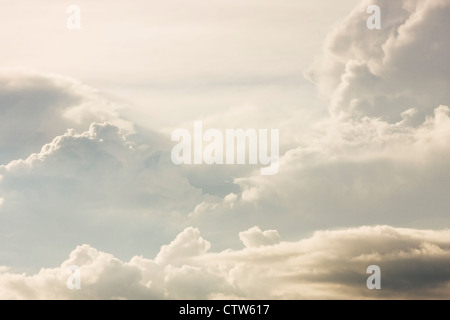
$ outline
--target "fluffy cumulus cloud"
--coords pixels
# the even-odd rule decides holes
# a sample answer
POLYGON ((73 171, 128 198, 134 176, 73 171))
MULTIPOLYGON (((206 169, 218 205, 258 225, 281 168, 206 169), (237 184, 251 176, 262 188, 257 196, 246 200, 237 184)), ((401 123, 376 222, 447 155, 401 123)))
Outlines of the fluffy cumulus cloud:
POLYGON ((133 126, 119 116, 120 107, 104 97, 99 91, 75 80, 57 75, 40 72, 24 68, 0 68, 0 147, 2 151, 0 155, 0 163, 5 164, 12 160, 25 157, 34 152, 38 152, 44 144, 50 142, 55 136, 63 134, 67 128, 73 128, 79 130, 87 130, 92 122, 99 122, 110 121, 131 132, 133 126))
POLYGON ((119 107, 103 95, 88 87, 71 79, 24 69, 8 69, 2 71, 0 79, 4 82, 1 107, 3 126, 15 139, 2 136, 4 164, 0 164, 0 234, 1 264, 16 268, 28 270, 56 264, 74 246, 87 242, 100 249, 111 251, 124 258, 137 253, 154 253, 164 243, 189 224, 188 213, 200 210, 201 204, 219 200, 203 181, 214 180, 209 173, 202 173, 175 166, 170 159, 170 139, 141 128, 135 128, 121 116, 119 107))
POLYGON ((239 237, 246 247, 256 247, 268 245, 275 244, 280 242, 280 236, 276 230, 270 230, 262 231, 259 227, 255 226, 246 231, 239 233, 239 237))
MULTIPOLYGON (((88 245, 78 246, 58 268, 44 269, 33 275, 11 273, 6 269, 0 271, 0 299, 145 299, 151 298, 204 299, 226 298, 235 299, 269 299, 388 298, 442 298, 450 294, 450 273, 447 266, 450 262, 450 230, 437 231, 393 228, 386 226, 377 226, 331 231, 319 231, 309 238, 293 242, 268 241, 265 245, 215 253, 208 251, 210 243, 203 239, 197 229, 187 227, 172 243, 163 247, 155 259, 147 259, 141 256, 135 256, 128 262, 121 261, 112 255, 98 250, 88 245), (367 267, 375 264, 381 268, 381 290, 369 290, 366 285, 367 277, 367 267), (71 274, 67 271, 73 264, 80 268, 81 290, 69 290, 66 285, 71 274)), ((255 227, 245 233, 248 237, 250 233, 271 237, 277 231, 262 231, 255 227)))
POLYGON ((127 243, 140 251, 146 247, 138 238, 163 236, 164 232, 159 226, 164 225, 169 235, 173 232, 170 225, 176 230, 183 221, 183 213, 188 212, 204 199, 201 190, 190 185, 189 180, 176 170, 170 160, 170 154, 147 145, 137 143, 124 135, 119 127, 107 123, 101 124, 93 123, 88 131, 77 133, 72 129, 45 145, 39 153, 35 153, 23 160, 15 160, 5 165, 0 166, 0 192, 2 199, 0 210, 0 235, 2 239, 0 245, 3 255, 4 263, 15 263, 20 266, 54 261, 55 253, 62 253, 77 244, 88 241, 104 248, 120 247, 120 243, 127 243), (57 248, 54 240, 59 238, 57 248))
POLYGON ((450 59, 448 55, 450 41, 446 33, 450 26, 448 18, 450 14, 450 0, 428 1, 405 0, 396 2, 380 0, 377 1, 363 1, 335 31, 329 36, 323 58, 319 60, 309 74, 325 92, 332 93, 330 108, 334 115, 357 117, 367 116, 380 118, 392 123, 401 120, 401 115, 405 110, 415 109, 414 121, 418 123, 428 116, 441 104, 449 105, 449 89, 450 59), (366 10, 372 3, 381 7, 382 25, 381 30, 369 30, 365 25, 367 17, 366 10))
MULTIPOLYGON (((405 0, 401 1, 364 1, 329 35, 322 58, 315 63, 309 75, 329 98, 331 116, 315 123, 301 136, 299 146, 285 153, 280 162, 280 171, 276 176, 268 178, 258 176, 237 178, 235 182, 241 187, 241 191, 232 203, 234 210, 250 211, 256 207, 262 216, 276 214, 281 219, 272 226, 284 232, 341 225, 388 224, 416 227, 421 226, 435 228, 449 223, 450 193, 450 174, 448 163, 450 156, 450 98, 449 94, 450 64, 448 52, 450 45, 446 32, 449 28, 450 0, 422 1, 405 0), (367 7, 371 4, 380 5, 382 15, 382 27, 379 31, 366 29, 367 7)), ((219 215, 230 207, 227 201, 202 205, 219 215)))
POLYGON ((280 164, 280 174, 270 179, 258 176, 238 179, 236 182, 242 186, 242 194, 234 204, 235 208, 243 207, 248 208, 249 204, 272 210, 274 205, 287 211, 296 212, 306 218, 305 223, 314 220, 324 221, 338 215, 341 223, 385 223, 420 224, 435 227, 448 222, 450 179, 448 168, 448 160, 450 156, 450 109, 446 106, 440 106, 423 124, 416 128, 404 126, 401 122, 393 125, 374 119, 367 119, 361 123, 333 123, 335 135, 326 136, 287 153, 280 164))

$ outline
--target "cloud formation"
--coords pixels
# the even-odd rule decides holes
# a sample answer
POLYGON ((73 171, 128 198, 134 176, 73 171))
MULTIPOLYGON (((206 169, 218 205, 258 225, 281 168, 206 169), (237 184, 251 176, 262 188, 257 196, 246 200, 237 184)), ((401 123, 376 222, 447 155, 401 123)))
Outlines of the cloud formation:
MULTIPOLYGON (((270 179, 256 176, 235 178, 241 190, 233 203, 233 210, 243 212, 244 218, 257 207, 262 221, 276 213, 280 219, 272 225, 284 233, 304 231, 341 225, 389 224, 414 227, 436 228, 449 223, 448 211, 450 207, 450 174, 448 168, 450 153, 450 98, 449 94, 450 64, 448 52, 450 45, 447 33, 450 1, 364 1, 329 35, 322 58, 315 63, 309 74, 323 92, 329 95, 330 117, 315 122, 307 132, 302 133, 297 147, 286 152, 280 162, 280 173, 270 179), (381 30, 366 29, 367 9, 370 3, 381 6, 383 21, 381 30)), ((230 204, 224 201, 202 205, 218 216, 229 210, 230 204)))
POLYGON ((450 0, 426 1, 413 1, 407 0, 391 2, 382 0, 372 1, 367 0, 361 3, 328 37, 325 52, 308 74, 321 88, 324 92, 332 93, 330 108, 332 115, 338 116, 362 118, 367 116, 379 118, 390 123, 400 122, 402 113, 410 109, 415 109, 414 124, 422 123, 426 116, 431 116, 436 108, 442 104, 448 105, 450 100, 449 89, 450 59, 448 55, 450 41, 447 34, 450 24, 448 17, 450 13, 450 0), (366 10, 368 5, 379 5, 382 13, 382 28, 378 30, 370 30, 364 27, 367 17, 366 10))
POLYGON ((32 154, 24 160, 15 160, 5 165, 0 166, 0 196, 2 200, 0 211, 0 246, 3 253, 2 263, 11 266, 27 265, 31 268, 43 263, 56 263, 55 258, 76 245, 87 241, 103 248, 115 248, 123 252, 127 246, 133 245, 136 250, 142 250, 146 247, 138 240, 151 232, 155 238, 164 236, 165 231, 170 235, 177 231, 183 221, 183 213, 191 211, 197 204, 205 199, 200 189, 193 187, 181 171, 176 171, 170 160, 170 154, 148 145, 137 143, 131 138, 124 135, 122 129, 110 123, 99 124, 94 122, 88 131, 78 133, 72 129, 45 145, 39 153, 32 154), (53 244, 59 239, 57 247, 53 244), (165 229, 160 228, 161 223, 165 229))
POLYGON ((108 121, 120 126, 129 132, 133 131, 132 124, 119 117, 119 105, 107 99, 97 90, 72 79, 53 74, 44 73, 24 68, 0 68, 0 104, 1 108, 0 127, 0 163, 5 164, 13 160, 27 157, 32 153, 38 152, 43 145, 51 141, 55 136, 63 134, 69 127, 81 131, 87 130, 92 122, 103 122, 108 121))
MULTIPOLYGON (((437 231, 393 228, 388 226, 377 226, 331 231, 319 231, 309 238, 294 242, 269 243, 255 247, 249 247, 239 250, 227 250, 219 253, 209 252, 209 243, 201 237, 199 230, 190 227, 180 233, 172 243, 162 247, 160 252, 154 260, 135 255, 129 262, 121 261, 110 254, 99 251, 88 245, 78 246, 58 268, 44 269, 33 275, 9 273, 7 269, 0 271, 0 299, 146 299, 150 298, 205 299, 223 298, 238 299, 307 299, 404 298, 444 298, 450 293, 450 272, 447 267, 450 262, 450 230, 437 231), (382 290, 369 291, 366 286, 366 268, 373 263, 381 267, 382 290), (81 290, 67 290, 66 283, 68 277, 67 268, 72 265, 79 265, 81 272, 81 290)), ((262 232, 256 227, 249 232, 262 232)), ((273 229, 265 234, 277 233, 273 229)))
MULTIPOLYGON (((0 266, 0 299, 58 299, 237 298, 260 299, 343 298, 438 298, 448 297, 450 285, 449 264, 450 236, 448 230, 436 231, 449 224, 450 176, 448 161, 450 157, 449 40, 447 35, 450 0, 364 1, 329 35, 323 55, 307 74, 328 97, 330 116, 298 129, 292 126, 305 113, 296 111, 284 114, 291 106, 280 107, 276 122, 270 113, 251 118, 254 124, 284 123, 291 149, 283 152, 278 175, 264 178, 248 167, 176 167, 170 161, 170 137, 151 139, 143 128, 135 128, 121 116, 118 106, 96 90, 71 79, 22 69, 1 69, 0 74, 0 150, 0 266), (382 268, 382 291, 368 291, 365 285, 366 267, 376 263, 382 268), (379 4, 383 14, 382 30, 365 29, 366 9, 369 4, 379 4), (80 265, 82 274, 82 291, 71 291, 66 288, 67 266, 80 265), (75 246, 68 259, 57 268, 44 268, 36 273, 35 268, 55 266, 75 246), (290 241, 281 241, 281 233, 290 241)), ((240 124, 262 109, 237 107, 210 117, 211 124, 224 122, 224 115, 240 124)))
POLYGON ((276 244, 280 242, 280 236, 276 230, 270 230, 262 231, 259 227, 255 226, 246 231, 239 233, 239 238, 247 248, 253 247, 257 247, 276 244))

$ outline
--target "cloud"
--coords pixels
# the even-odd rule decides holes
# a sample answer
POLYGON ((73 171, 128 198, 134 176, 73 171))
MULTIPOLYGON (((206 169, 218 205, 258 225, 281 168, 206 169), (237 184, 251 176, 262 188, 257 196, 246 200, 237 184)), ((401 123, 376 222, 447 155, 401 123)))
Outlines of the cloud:
POLYGON ((71 252, 70 256, 59 268, 51 269, 41 269, 37 274, 30 276, 23 274, 17 274, 5 273, 1 274, 0 286, 2 290, 0 294, 0 298, 5 299, 62 299, 66 298, 83 299, 117 299, 125 297, 129 299, 138 299, 136 298, 146 299, 158 297, 140 283, 141 275, 138 269, 128 266, 110 254, 99 251, 87 245, 81 245, 71 252), (66 284, 69 277, 68 268, 73 265, 77 265, 82 266, 81 272, 82 276, 82 291, 68 291, 66 284))
POLYGON ((246 247, 256 247, 263 246, 272 245, 276 244, 280 242, 280 236, 276 230, 270 230, 262 231, 259 227, 255 226, 246 231, 239 233, 239 237, 246 247))
POLYGON ((203 204, 210 214, 221 218, 232 211, 239 215, 243 224, 265 224, 264 228, 275 228, 284 234, 294 234, 300 230, 306 233, 312 230, 340 226, 372 224, 391 224, 400 226, 436 228, 449 223, 448 211, 450 207, 450 175, 447 161, 450 157, 450 98, 449 94, 450 64, 448 52, 450 45, 447 33, 450 1, 380 1, 363 2, 331 32, 326 42, 323 55, 308 73, 317 85, 329 98, 330 116, 314 122, 306 131, 299 131, 298 145, 285 153, 280 162, 280 170, 277 175, 269 178, 255 175, 248 177, 241 175, 233 181, 240 186, 231 211, 229 204, 214 202, 203 204), (371 4, 380 5, 382 13, 382 30, 366 29, 367 7, 371 4), (275 213, 279 219, 272 219, 275 213))
MULTIPOLYGON (((168 237, 183 227, 184 213, 193 210, 197 203, 205 200, 201 190, 190 185, 188 179, 170 162, 170 154, 152 146, 136 142, 132 137, 124 135, 122 129, 110 123, 93 123, 88 131, 77 133, 73 128, 42 147, 41 152, 32 154, 24 160, 15 160, 0 167, 0 196, 3 200, 0 209, 0 246, 3 253, 2 263, 31 268, 47 263, 52 263, 76 244, 89 242, 103 248, 115 249, 115 253, 130 255, 126 248, 132 246, 136 253, 148 247, 138 241, 152 233, 153 239, 168 237)), ((156 251, 161 242, 153 246, 156 251)))
POLYGON ((430 1, 379 1, 363 1, 328 37, 325 51, 322 58, 318 60, 308 74, 319 85, 323 92, 331 93, 330 111, 336 116, 355 117, 360 118, 367 116, 380 118, 391 123, 401 120, 401 113, 414 107, 418 111, 414 116, 415 124, 419 123, 432 114, 435 108, 441 104, 449 105, 450 97, 447 89, 449 84, 450 64, 448 53, 450 46, 450 41, 446 33, 449 27, 450 1, 446 0, 430 1), (370 30, 365 27, 365 21, 369 16, 366 12, 367 7, 372 4, 380 5, 382 16, 382 26, 380 30, 370 30))
MULTIPOLYGON (((448 163, 450 156, 450 102, 448 94, 449 64, 448 59, 449 40, 445 33, 448 28, 449 1, 364 1, 329 36, 322 59, 318 60, 309 73, 319 89, 328 94, 330 116, 317 121, 318 112, 291 111, 291 102, 243 108, 239 105, 211 116, 200 108, 192 111, 207 115, 208 125, 220 127, 232 119, 242 128, 250 117, 252 126, 280 124, 283 154, 278 175, 264 178, 247 167, 176 167, 171 162, 168 150, 169 138, 151 139, 142 128, 133 128, 122 116, 118 106, 96 90, 74 80, 24 69, 5 69, 0 72, 1 131, 0 136, 0 247, 2 254, 0 273, 0 297, 5 299, 84 298, 118 299, 123 298, 284 298, 442 298, 449 294, 449 231, 428 231, 448 225, 450 178, 448 163), (382 291, 368 291, 365 287, 366 267, 377 263, 382 269, 382 291), (65 286, 67 267, 72 264, 80 264, 83 280, 82 291, 69 291, 65 286), (383 19, 381 30, 368 30, 365 26, 368 4, 380 4, 383 19), (68 259, 58 268, 44 268, 36 273, 36 268, 54 266, 75 246, 68 259), (348 228, 353 226, 386 224, 395 226, 362 227, 348 228), (227 247, 238 248, 240 239, 246 248, 220 251, 227 247)), ((148 108, 156 114, 176 113, 181 120, 165 119, 166 123, 190 122, 183 112, 173 112, 180 105, 174 104, 170 109, 148 108)), ((191 63, 188 67, 195 75, 199 66, 191 63)), ((266 100, 269 91, 257 99, 266 100)), ((278 67, 272 64, 269 74, 278 67)))
MULTIPOLYGON (((25 69, 12 68, 0 70, 0 79, 4 84, 0 90, 1 109, 5 115, 0 121, 4 122, 3 128, 10 136, 0 136, 0 146, 5 162, 0 167, 0 245, 2 252, 2 264, 28 271, 57 263, 69 249, 80 243, 88 242, 96 247, 126 258, 138 253, 154 253, 159 246, 188 225, 188 212, 197 212, 202 217, 201 203, 221 200, 215 194, 229 194, 230 185, 236 189, 229 177, 231 172, 241 172, 250 169, 234 168, 224 168, 217 171, 212 168, 184 168, 173 165, 170 159, 170 138, 159 136, 144 128, 134 127, 120 116, 120 108, 99 92, 72 79, 25 69), (144 245, 141 239, 152 239, 151 245, 144 245), (154 252, 148 252, 150 246, 154 252)), ((235 201, 231 198, 226 203, 235 201)))
POLYGON ((83 131, 88 129, 90 124, 95 121, 100 122, 108 121, 132 132, 132 125, 118 115, 119 106, 105 98, 96 90, 73 79, 53 74, 44 73, 24 68, 0 68, 0 147, 2 151, 0 155, 0 163, 5 164, 13 160, 26 157, 33 152, 38 152, 42 146, 52 140, 55 136, 63 134, 68 128, 72 128, 83 131))
POLYGON ((447 161, 450 157, 450 108, 441 106, 419 126, 415 128, 408 125, 408 115, 402 121, 392 124, 373 118, 348 122, 333 119, 325 120, 315 128, 298 148, 288 151, 280 161, 280 172, 272 177, 262 177, 257 174, 249 177, 239 177, 234 180, 242 189, 226 201, 207 201, 196 209, 203 214, 192 217, 198 227, 204 228, 204 217, 214 218, 235 232, 238 227, 257 224, 270 229, 275 228, 287 236, 310 232, 315 229, 373 224, 390 224, 399 226, 437 228, 449 223, 448 211, 450 207, 450 175, 447 161), (228 217, 238 217, 241 225, 235 226, 222 222, 228 217))
POLYGON ((268 246, 248 247, 241 250, 228 250, 216 253, 208 252, 209 243, 203 239, 197 229, 188 228, 178 235, 170 245, 162 247, 155 260, 135 256, 127 263, 87 245, 78 246, 58 268, 44 269, 33 275, 11 273, 5 269, 0 275, 0 299, 145 299, 158 298, 197 299, 213 298, 250 299, 353 299, 362 298, 366 299, 441 298, 450 294, 450 273, 448 269, 450 253, 450 230, 437 231, 395 228, 387 226, 376 226, 330 231, 319 231, 309 238, 293 242, 282 242, 268 246), (382 289, 371 291, 366 288, 367 267, 374 264, 380 266, 382 289), (79 265, 81 274, 81 290, 68 290, 65 285, 68 278, 67 268, 72 265, 79 265), (170 248, 175 253, 187 248, 187 254, 177 255, 177 264, 168 263, 167 253, 170 248))
POLYGON ((177 238, 168 245, 164 245, 161 249, 155 260, 159 264, 173 264, 171 265, 177 264, 177 261, 186 261, 189 257, 194 257, 205 254, 209 250, 210 246, 209 242, 200 237, 200 231, 191 227, 186 229, 176 237, 177 238))

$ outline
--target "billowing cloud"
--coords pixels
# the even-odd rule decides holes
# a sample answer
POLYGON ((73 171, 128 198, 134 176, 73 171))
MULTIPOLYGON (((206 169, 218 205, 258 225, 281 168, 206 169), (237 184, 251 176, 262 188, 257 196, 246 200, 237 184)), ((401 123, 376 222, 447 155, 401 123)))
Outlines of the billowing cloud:
POLYGON ((270 230, 262 231, 259 227, 255 226, 246 231, 239 233, 239 237, 246 247, 256 247, 276 244, 280 242, 280 236, 276 230, 270 230))
MULTIPOLYGON (((436 231, 449 224, 450 191, 450 157, 449 40, 447 36, 450 0, 413 1, 363 1, 329 36, 322 56, 308 73, 319 89, 328 95, 330 116, 317 120, 321 113, 292 109, 290 103, 274 108, 273 100, 262 109, 250 102, 249 107, 216 105, 212 116, 201 106, 193 114, 206 115, 208 125, 222 128, 235 119, 233 124, 244 128, 279 124, 282 147, 279 172, 276 176, 263 177, 249 166, 174 166, 170 159, 170 137, 155 139, 141 127, 135 128, 121 116, 119 106, 94 89, 68 78, 21 69, 1 69, 0 74, 0 164, 0 266, 0 299, 87 298, 115 299, 128 298, 274 298, 441 298, 449 295, 449 231, 436 231), (382 291, 370 291, 365 287, 366 267, 373 264, 380 265, 382 272, 382 291), (382 30, 368 30, 365 26, 368 4, 378 4, 382 11, 382 30), (73 291, 66 289, 67 268, 75 264, 81 268, 82 289, 73 291), (72 248, 76 248, 58 268, 46 268, 58 264, 72 248)), ((178 114, 179 104, 164 110, 155 106, 148 114, 158 114, 166 123, 190 123, 189 108, 178 114), (177 112, 178 120, 168 117, 177 112)), ((195 72, 197 65, 188 63, 188 68, 195 72)), ((264 94, 254 101, 267 100, 264 94)), ((205 99, 204 104, 211 105, 213 100, 205 99)), ((271 72, 279 67, 269 64, 271 72)))
MULTIPOLYGON (((314 122, 307 131, 301 133, 297 147, 286 152, 281 160, 279 173, 272 177, 236 177, 235 182, 241 188, 232 204, 233 211, 239 212, 244 223, 258 224, 276 215, 279 219, 272 219, 272 226, 284 233, 309 232, 317 228, 371 224, 390 224, 403 226, 436 228, 449 223, 450 193, 450 174, 447 166, 450 155, 450 98, 449 94, 450 64, 448 52, 450 45, 447 33, 450 1, 381 1, 364 1, 329 35, 322 58, 317 61, 309 74, 323 92, 329 95, 330 117, 314 122), (371 4, 380 5, 382 14, 382 27, 379 31, 366 29, 367 7, 371 4)), ((225 202, 204 203, 202 207, 218 216, 228 214, 230 204, 225 202)))
POLYGON ((0 272, 0 287, 7 289, 0 291, 0 299, 120 299, 176 298, 183 299, 201 298, 262 299, 275 299, 398 298, 442 298, 450 294, 450 272, 448 268, 450 261, 450 230, 437 231, 393 228, 388 226, 378 226, 330 231, 319 231, 309 238, 294 242, 284 242, 239 250, 228 250, 218 253, 208 252, 209 243, 203 239, 197 229, 187 227, 169 246, 163 246, 155 261, 137 255, 127 263, 87 245, 77 247, 58 268, 44 269, 33 275, 11 273, 6 269, 0 272), (369 290, 366 286, 366 268, 371 265, 378 265, 381 270, 381 290, 369 290), (65 286, 69 277, 68 266, 80 266, 81 290, 70 290, 65 286), (168 251, 180 253, 185 249, 184 253, 177 255, 177 262, 173 265, 168 258, 168 251))
POLYGON ((202 217, 216 218, 223 225, 222 219, 232 216, 239 220, 242 226, 259 224, 266 228, 275 228, 284 234, 294 236, 300 232, 308 233, 315 229, 339 226, 374 224, 388 224, 412 227, 438 228, 449 223, 448 211, 450 207, 450 174, 447 166, 450 155, 450 109, 446 106, 441 106, 417 128, 406 125, 407 120, 392 124, 377 119, 367 118, 362 121, 345 122, 328 120, 317 126, 317 135, 306 136, 301 146, 286 153, 280 163, 280 172, 274 177, 261 177, 257 173, 251 177, 241 177, 234 180, 242 190, 224 200, 203 203, 195 210, 200 214, 191 216, 197 225, 202 226, 202 217))
MULTIPOLYGON (((0 233, 3 264, 26 265, 31 268, 39 266, 43 263, 51 263, 60 254, 80 243, 89 242, 103 248, 116 249, 115 253, 126 251, 125 247, 134 246, 134 254, 145 248, 140 240, 153 233, 154 238, 169 236, 183 227, 184 213, 193 210, 196 204, 204 200, 201 190, 190 185, 188 179, 170 162, 170 153, 139 143, 124 135, 121 128, 109 123, 99 124, 93 123, 88 131, 78 133, 72 129, 45 145, 39 153, 34 153, 24 160, 15 160, 6 165, 0 166, 0 195, 3 200, 0 209, 0 233), (57 247, 54 240, 59 238, 57 247), (162 230, 160 224, 166 226, 162 230)), ((160 246, 160 242, 152 246, 155 250, 160 246)))
POLYGON ((51 141, 55 136, 63 134, 69 127, 82 131, 87 130, 92 122, 101 122, 108 121, 120 126, 125 130, 132 132, 132 125, 119 117, 119 105, 114 103, 107 99, 96 90, 75 80, 57 75, 44 73, 22 68, 0 68, 0 151, 0 163, 5 164, 14 159, 25 158, 31 153, 39 151, 43 145, 51 141))
POLYGON ((186 229, 176 237, 177 238, 168 245, 164 245, 161 249, 155 260, 159 264, 165 265, 169 264, 176 265, 179 261, 183 262, 188 258, 199 256, 204 254, 208 251, 210 247, 210 243, 202 238, 200 235, 200 231, 191 227, 186 229))
POLYGON ((416 124, 422 122, 426 116, 432 115, 435 108, 442 104, 448 105, 450 100, 449 89, 450 59, 448 53, 450 46, 450 41, 447 34, 450 24, 447 18, 450 14, 450 0, 426 1, 386 1, 382 0, 372 1, 368 0, 362 2, 328 38, 323 58, 318 61, 308 75, 317 82, 324 92, 332 93, 330 108, 333 115, 349 116, 361 118, 365 116, 376 117, 392 123, 401 120, 401 114, 406 110, 415 109, 414 121, 416 124), (369 15, 365 12, 368 6, 375 4, 381 8, 382 26, 380 30, 370 30, 364 26, 369 15))
POLYGON ((0 279, 2 289, 0 298, 5 299, 63 299, 68 297, 83 299, 119 299, 125 297, 132 299, 156 298, 157 294, 154 294, 139 282, 142 277, 138 269, 127 265, 112 255, 97 250, 87 245, 81 245, 71 252, 69 259, 64 262, 59 268, 53 269, 43 269, 37 274, 30 276, 23 274, 14 274, 6 273, 0 274, 1 280, 0 279), (77 265, 81 267, 82 280, 81 287, 83 291, 78 292, 76 291, 70 292, 67 288, 67 281, 70 275, 69 266, 77 265))

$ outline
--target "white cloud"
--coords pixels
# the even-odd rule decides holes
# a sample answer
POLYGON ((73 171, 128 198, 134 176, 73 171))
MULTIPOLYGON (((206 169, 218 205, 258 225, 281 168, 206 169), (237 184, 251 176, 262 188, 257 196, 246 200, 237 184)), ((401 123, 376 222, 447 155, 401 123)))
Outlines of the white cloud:
POLYGON ((399 223, 403 225, 418 225, 430 227, 437 227, 448 222, 450 176, 447 161, 450 157, 450 111, 448 107, 442 106, 435 110, 435 115, 428 118, 419 128, 411 128, 399 123, 393 125, 374 119, 366 119, 362 122, 340 123, 328 122, 327 132, 318 139, 306 142, 300 147, 287 153, 280 163, 280 173, 271 179, 255 176, 248 179, 242 178, 235 181, 242 186, 242 195, 250 191, 254 197, 242 199, 235 207, 248 207, 247 203, 255 205, 262 210, 266 207, 269 215, 273 212, 292 212, 294 216, 284 215, 284 223, 299 224, 303 230, 307 224, 334 222, 342 225, 372 223, 399 223), (301 224, 294 222, 301 217, 304 219, 301 224))
POLYGON ((10 268, 5 266, 0 266, 0 273, 6 273, 10 268))
MULTIPOLYGON (((243 224, 267 222, 264 227, 276 228, 284 233, 309 232, 315 228, 370 224, 391 224, 405 226, 435 228, 450 223, 448 213, 450 206, 450 175, 447 161, 450 157, 450 99, 448 87, 450 78, 449 39, 447 35, 450 1, 380 1, 363 1, 328 37, 323 57, 316 62, 310 73, 320 89, 329 94, 331 117, 316 121, 305 131, 299 130, 298 146, 286 152, 280 162, 280 170, 277 175, 269 178, 255 175, 251 177, 239 176, 234 180, 241 188, 233 207, 243 224), (382 12, 382 30, 366 29, 367 8, 370 3, 380 5, 382 12)), ((211 202, 218 205, 209 214, 224 217, 228 207, 218 202, 211 202)))
POLYGON ((194 257, 205 254, 209 250, 210 246, 209 242, 200 237, 200 231, 191 227, 186 229, 176 237, 176 239, 169 244, 162 247, 160 251, 155 260, 159 264, 165 265, 168 264, 176 265, 178 261, 187 261, 188 258, 194 257))
POLYGON ((450 293, 450 274, 448 268, 450 253, 450 230, 435 231, 427 230, 401 229, 385 226, 377 226, 331 231, 319 231, 309 238, 294 242, 283 242, 269 246, 253 247, 240 250, 228 250, 217 253, 208 253, 209 245, 194 228, 187 228, 168 246, 163 247, 155 260, 135 256, 127 263, 87 245, 77 247, 58 268, 44 269, 33 275, 15 274, 4 270, 0 275, 0 299, 115 299, 119 298, 134 299, 166 298, 189 299, 221 298, 272 299, 309 299, 364 298, 369 299, 384 298, 444 298, 450 293), (382 290, 372 292, 366 288, 366 268, 373 264, 379 265, 382 272, 382 290), (71 265, 79 265, 81 272, 81 290, 70 290, 66 289, 67 269, 71 265), (175 252, 183 251, 183 242, 189 254, 177 255, 177 265, 167 264, 167 253, 170 247, 175 252))
POLYGON ((318 60, 309 74, 324 92, 332 93, 330 108, 333 115, 349 116, 360 118, 365 116, 378 117, 391 123, 401 120, 401 113, 414 107, 418 110, 414 120, 416 124, 422 122, 426 116, 432 115, 434 109, 441 104, 448 105, 450 100, 448 85, 450 70, 450 62, 448 54, 450 42, 446 32, 449 26, 448 17, 450 13, 450 0, 426 1, 386 1, 382 0, 372 1, 368 0, 361 3, 328 38, 323 58, 318 60), (380 30, 370 30, 365 27, 365 19, 369 18, 365 11, 370 4, 380 5, 382 14, 382 26, 380 30))
MULTIPOLYGON (((43 147, 40 153, 33 154, 24 160, 15 160, 6 165, 0 166, 0 195, 3 201, 0 211, 0 227, 1 247, 4 254, 3 263, 32 267, 52 262, 77 243, 90 242, 102 248, 116 249, 115 253, 121 252, 128 256, 149 248, 136 240, 154 232, 153 237, 163 239, 178 231, 186 220, 185 212, 189 212, 200 202, 206 199, 201 190, 190 185, 189 180, 170 162, 170 153, 136 142, 132 138, 125 136, 120 128, 109 123, 101 124, 93 123, 88 131, 80 133, 70 130, 43 147), (138 251, 125 253, 131 247, 138 251)), ((152 245, 155 250, 160 246, 160 242, 152 245)))
POLYGON ((92 122, 100 122, 109 121, 132 133, 132 125, 119 117, 119 106, 108 100, 96 90, 72 79, 52 74, 48 74, 23 68, 0 68, 0 104, 1 108, 0 127, 0 163, 5 164, 14 159, 25 158, 31 153, 39 151, 42 146, 52 140, 55 136, 63 134, 69 127, 82 131, 87 130, 92 122))
POLYGON ((280 236, 276 230, 269 230, 263 231, 258 227, 256 226, 251 228, 246 231, 239 233, 239 237, 246 247, 256 247, 263 246, 272 245, 276 244, 280 242, 280 236))
POLYGON ((59 268, 51 269, 41 269, 38 273, 33 275, 4 273, 0 277, 0 287, 2 287, 0 298, 5 299, 62 299, 66 298, 83 299, 114 299, 125 297, 129 299, 137 298, 146 299, 158 297, 140 283, 141 275, 138 269, 128 266, 110 254, 99 251, 87 245, 83 245, 78 247, 71 252, 69 259, 65 261, 59 268), (82 285, 82 291, 70 291, 65 284, 69 276, 67 268, 72 265, 78 265, 81 267, 82 285))

